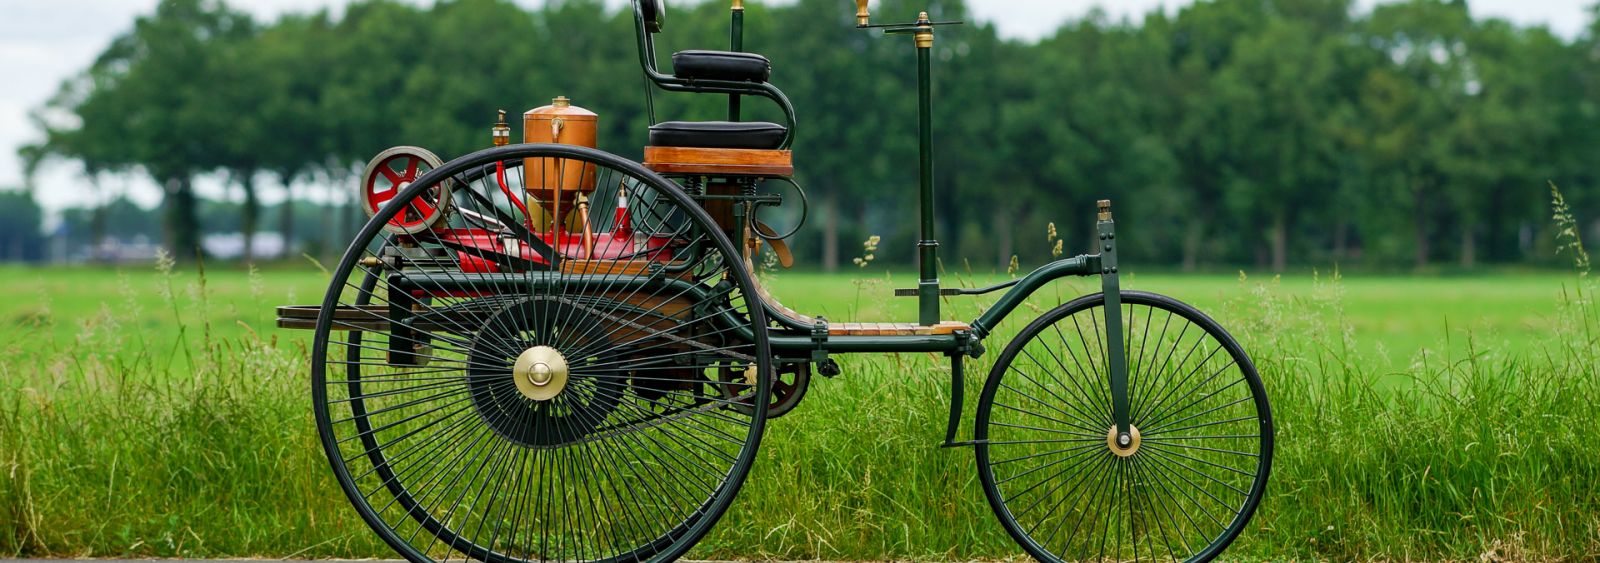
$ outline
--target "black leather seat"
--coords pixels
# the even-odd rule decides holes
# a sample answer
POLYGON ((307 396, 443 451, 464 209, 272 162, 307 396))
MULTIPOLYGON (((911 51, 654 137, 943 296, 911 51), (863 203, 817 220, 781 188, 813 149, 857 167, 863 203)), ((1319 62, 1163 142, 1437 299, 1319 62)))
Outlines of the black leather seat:
POLYGON ((781 125, 765 122, 738 122, 716 121, 700 122, 668 121, 649 127, 649 146, 669 147, 741 149, 774 150, 781 146, 787 134, 787 129, 781 125))
POLYGON ((689 50, 676 53, 672 56, 675 77, 687 79, 723 80, 753 82, 765 82, 770 78, 772 69, 770 61, 764 56, 752 53, 702 50, 689 50))

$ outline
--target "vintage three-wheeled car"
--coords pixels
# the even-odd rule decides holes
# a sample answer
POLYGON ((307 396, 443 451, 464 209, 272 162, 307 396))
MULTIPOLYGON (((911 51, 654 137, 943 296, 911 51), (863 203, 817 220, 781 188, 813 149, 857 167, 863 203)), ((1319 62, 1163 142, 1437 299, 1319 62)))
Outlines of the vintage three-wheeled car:
POLYGON ((742 50, 743 7, 733 0, 731 50, 675 52, 670 71, 659 67, 653 44, 666 19, 664 0, 634 0, 640 61, 653 89, 727 96, 729 121, 653 121, 641 163, 596 150, 597 115, 562 99, 522 115, 522 143, 514 143, 503 111, 487 149, 446 162, 419 147, 395 147, 371 160, 358 190, 370 220, 347 249, 321 305, 280 307, 279 326, 314 330, 312 394, 319 436, 340 486, 366 522, 404 558, 418 562, 463 558, 493 562, 670 560, 680 557, 720 519, 751 469, 767 420, 790 412, 803 398, 814 374, 839 376, 835 354, 931 352, 949 357, 951 394, 944 446, 973 447, 983 491, 1002 525, 1029 554, 1043 561, 1209 560, 1239 535, 1261 499, 1273 456, 1273 429, 1263 385, 1241 346, 1211 318, 1169 297, 1119 288, 1118 244, 1109 202, 1098 202, 1094 253, 1055 261, 1008 283, 977 289, 943 287, 938 279, 932 191, 931 52, 940 23, 924 14, 907 24, 871 25, 865 0, 857 0, 858 27, 910 37, 920 72, 920 278, 917 287, 895 291, 920 302, 916 322, 840 324, 785 308, 757 282, 752 261, 763 250, 790 262, 783 233, 758 220, 764 209, 805 204, 788 149, 796 131, 794 110, 773 79, 768 59, 742 50), (960 438, 965 359, 980 357, 996 327, 1035 291, 1065 276, 1098 276, 1103 290, 1054 307, 1013 334, 993 362, 982 390, 970 439, 960 438), (958 322, 941 314, 941 299, 1005 291, 979 318, 958 322), (763 99, 778 106, 786 123, 741 122, 741 103, 763 99))

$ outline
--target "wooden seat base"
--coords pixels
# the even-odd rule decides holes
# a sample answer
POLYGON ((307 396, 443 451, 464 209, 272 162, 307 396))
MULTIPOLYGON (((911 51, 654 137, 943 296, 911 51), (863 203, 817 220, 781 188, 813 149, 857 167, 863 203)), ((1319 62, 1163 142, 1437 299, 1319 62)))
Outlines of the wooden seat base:
POLYGON ((646 147, 643 164, 653 171, 663 174, 705 175, 712 176, 753 176, 788 177, 793 175, 792 151, 782 150, 721 149, 674 147, 646 147))

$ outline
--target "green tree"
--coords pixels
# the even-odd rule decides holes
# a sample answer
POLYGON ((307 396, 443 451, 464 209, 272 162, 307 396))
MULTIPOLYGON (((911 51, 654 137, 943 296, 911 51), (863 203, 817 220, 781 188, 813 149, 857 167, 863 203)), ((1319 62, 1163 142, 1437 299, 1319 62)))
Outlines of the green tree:
POLYGON ((30 191, 22 189, 0 189, 0 261, 36 261, 43 258, 46 244, 42 231, 43 213, 30 191))
POLYGON ((194 176, 217 165, 220 159, 219 150, 229 125, 230 108, 223 107, 214 88, 226 76, 216 55, 219 43, 242 40, 254 32, 250 18, 213 0, 163 0, 152 15, 138 18, 132 30, 117 37, 97 58, 81 82, 85 90, 70 89, 67 96, 58 96, 53 109, 76 114, 78 125, 54 133, 53 144, 66 154, 83 159, 91 174, 110 166, 138 165, 163 189, 167 243, 179 259, 199 253, 200 236, 193 183, 194 176))

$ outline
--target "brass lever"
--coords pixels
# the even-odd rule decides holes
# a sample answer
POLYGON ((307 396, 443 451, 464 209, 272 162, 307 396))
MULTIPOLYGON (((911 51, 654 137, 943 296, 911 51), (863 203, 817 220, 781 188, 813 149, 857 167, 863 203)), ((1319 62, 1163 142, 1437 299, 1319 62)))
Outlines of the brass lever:
POLYGON ((858 23, 858 27, 868 27, 870 15, 868 5, 870 0, 856 0, 857 11, 856 16, 858 23))

